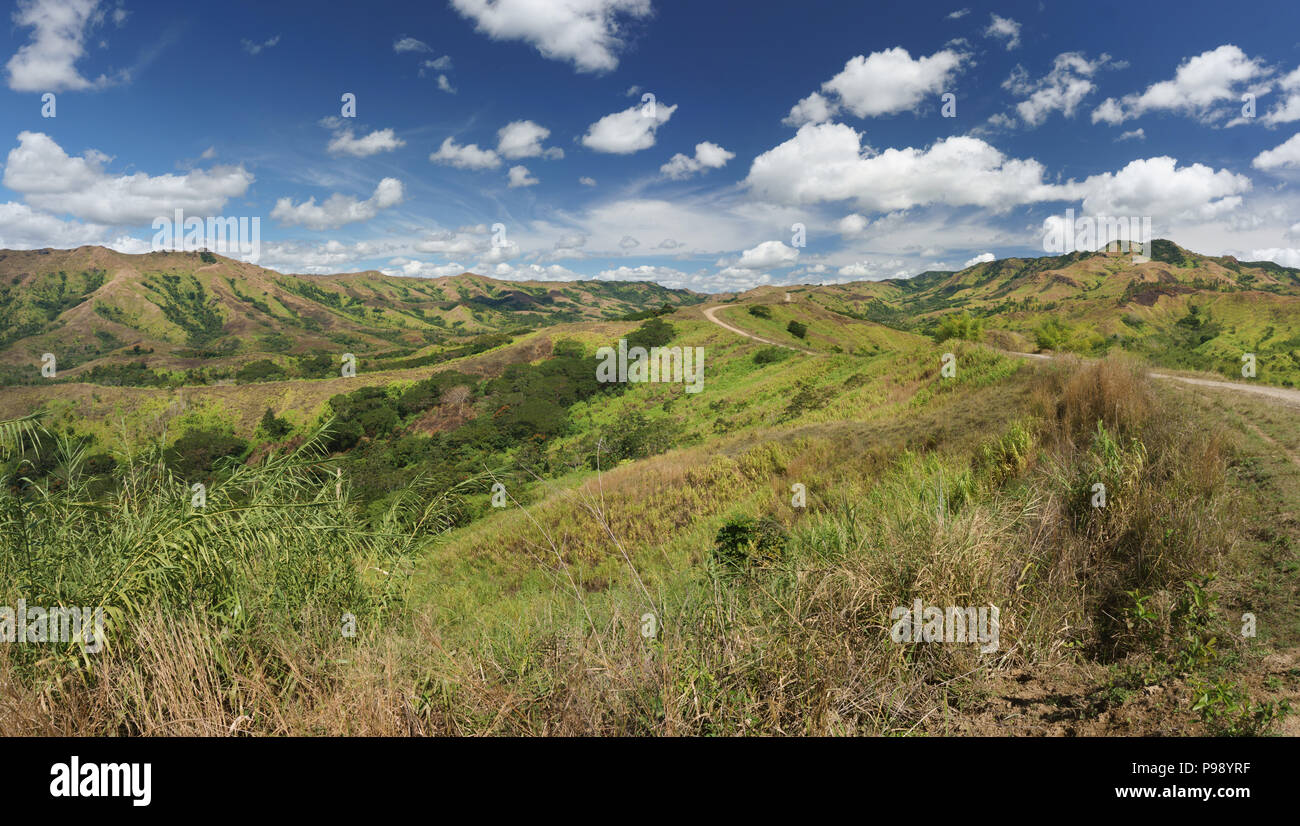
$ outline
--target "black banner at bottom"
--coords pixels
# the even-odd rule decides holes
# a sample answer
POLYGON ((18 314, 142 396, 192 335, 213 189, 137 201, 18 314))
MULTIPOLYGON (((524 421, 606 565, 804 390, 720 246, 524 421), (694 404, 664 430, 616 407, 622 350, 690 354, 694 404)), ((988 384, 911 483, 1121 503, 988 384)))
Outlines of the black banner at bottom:
POLYGON ((982 805, 1037 805, 1079 811, 1194 805, 1217 813, 1261 803, 1277 806, 1293 798, 1297 750, 1294 739, 907 739, 529 740, 483 739, 230 739, 11 739, 3 743, 9 758, 0 787, 7 804, 24 803, 41 812, 110 812, 129 817, 247 807, 261 814, 282 811, 296 814, 389 811, 396 805, 420 807, 451 797, 498 812, 515 806, 529 814, 562 802, 596 813, 612 802, 636 812, 638 797, 661 816, 674 801, 689 810, 778 803, 833 808, 866 795, 888 797, 915 814, 969 812, 982 805))

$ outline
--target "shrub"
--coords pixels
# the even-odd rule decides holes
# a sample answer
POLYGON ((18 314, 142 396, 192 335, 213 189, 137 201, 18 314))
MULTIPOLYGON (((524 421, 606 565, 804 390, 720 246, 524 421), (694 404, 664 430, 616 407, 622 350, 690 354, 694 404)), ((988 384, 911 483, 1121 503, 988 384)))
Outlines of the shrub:
POLYGON ((763 365, 780 362, 790 357, 793 351, 787 348, 771 346, 760 349, 754 356, 754 363, 758 365, 763 365))
POLYGON ((268 438, 277 440, 282 438, 288 434, 292 428, 288 421, 282 418, 276 417, 272 410, 268 407, 260 421, 259 426, 262 431, 268 438))
POLYGON ((968 310, 958 314, 949 314, 942 317, 934 334, 936 342, 942 342, 952 338, 964 340, 977 341, 981 339, 984 331, 984 320, 972 316, 968 310))
POLYGON ((787 331, 796 337, 802 339, 804 339, 808 330, 807 325, 792 319, 787 326, 787 331))
POLYGON ((659 318, 653 318, 645 323, 640 327, 626 336, 628 347, 641 346, 647 348, 666 345, 676 336, 676 328, 659 318))
POLYGON ((783 559, 790 537, 778 522, 768 517, 756 519, 744 516, 730 518, 719 530, 715 539, 714 555, 720 562, 739 567, 769 564, 783 559))
POLYGON ((176 440, 166 454, 167 465, 181 478, 192 479, 210 474, 216 467, 219 460, 242 455, 247 448, 247 443, 228 432, 210 429, 201 429, 188 432, 176 440))
POLYGON ((752 305, 748 307, 748 313, 758 318, 765 319, 770 319, 772 315, 770 308, 765 305, 752 305))

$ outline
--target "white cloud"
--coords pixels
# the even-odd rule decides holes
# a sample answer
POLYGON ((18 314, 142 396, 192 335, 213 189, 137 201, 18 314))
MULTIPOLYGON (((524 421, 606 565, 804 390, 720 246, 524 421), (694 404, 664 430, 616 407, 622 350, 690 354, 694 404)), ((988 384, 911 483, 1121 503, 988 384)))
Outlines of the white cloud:
POLYGON ((478 31, 498 40, 519 40, 532 44, 544 57, 572 62, 579 72, 601 72, 615 69, 618 63, 617 52, 624 45, 621 17, 644 18, 652 12, 650 0, 494 0, 451 0, 451 5, 464 16, 474 20, 478 31))
POLYGON ((1250 254, 1250 260, 1264 260, 1271 261, 1285 267, 1300 268, 1300 249, 1290 248, 1266 248, 1253 250, 1250 254))
POLYGON ((985 36, 1006 40, 1006 47, 1008 51, 1017 48, 1020 44, 1020 36, 1021 24, 1012 19, 1002 17, 992 12, 990 25, 984 31, 985 36))
POLYGON ((1272 149, 1260 153, 1252 162, 1252 166, 1258 169, 1268 171, 1294 168, 1300 166, 1300 133, 1298 133, 1280 145, 1272 149))
POLYGON ((957 20, 964 17, 970 13, 970 8, 963 8, 958 10, 954 11, 947 15, 947 19, 957 20))
POLYGON ((545 148, 541 144, 550 134, 550 130, 529 120, 513 121, 499 130, 497 152, 506 159, 520 159, 540 156, 549 159, 564 158, 563 150, 557 147, 545 148))
POLYGON ((807 123, 821 123, 832 119, 838 111, 838 104, 833 102, 818 92, 813 92, 793 106, 787 116, 782 121, 783 125, 798 127, 807 123))
POLYGON ((385 178, 380 181, 371 197, 363 201, 354 197, 335 193, 318 206, 313 197, 296 206, 289 197, 279 199, 271 213, 271 217, 287 225, 299 225, 314 230, 334 229, 347 224, 369 220, 376 216, 380 210, 393 206, 402 201, 404 195, 402 183, 396 178, 385 178))
POLYGON ((668 106, 661 102, 634 106, 620 112, 610 114, 591 124, 582 139, 582 144, 596 151, 615 154, 629 154, 652 147, 655 143, 656 129, 666 123, 677 109, 677 105, 668 106))
POLYGON ((457 145, 453 138, 447 137, 437 151, 429 156, 430 161, 462 169, 480 170, 498 168, 502 163, 501 159, 495 151, 490 149, 481 149, 475 144, 457 145))
POLYGON ((1226 44, 1186 60, 1178 66, 1173 79, 1151 84, 1143 93, 1126 95, 1120 101, 1110 97, 1094 110, 1091 117, 1093 123, 1100 122, 1116 125, 1154 111, 1168 111, 1195 117, 1207 123, 1221 119, 1229 111, 1217 105, 1226 101, 1239 101, 1245 84, 1269 73, 1260 61, 1248 58, 1236 45, 1226 44))
POLYGON ((990 252, 986 252, 975 256, 966 261, 962 266, 962 269, 974 266, 981 263, 988 263, 995 260, 994 254, 990 252))
POLYGON ((380 270, 386 275, 397 276, 434 278, 458 275, 466 271, 465 267, 455 262, 444 264, 435 264, 405 257, 397 257, 389 261, 389 267, 380 270))
POLYGON ((963 136, 939 140, 927 149, 888 149, 879 154, 864 156, 858 132, 845 124, 804 125, 794 137, 756 157, 745 182, 759 195, 781 203, 804 204, 852 199, 869 211, 892 211, 925 204, 974 205, 999 209, 1061 196, 1055 188, 1043 183, 1043 167, 1038 161, 1012 159, 978 138, 963 136))
POLYGON ((260 43, 247 39, 241 40, 242 48, 251 55, 257 55, 263 50, 276 46, 280 40, 280 35, 276 35, 260 43))
POLYGON ((1090 77, 1111 59, 1103 53, 1096 61, 1089 61, 1081 52, 1060 53, 1055 59, 1052 70, 1045 76, 1037 80, 1030 80, 1021 66, 1002 84, 1003 88, 1026 99, 1017 104, 1016 109, 1024 123, 1030 126, 1040 125, 1052 112, 1059 111, 1066 117, 1073 117, 1083 99, 1096 88, 1090 77))
POLYGON ((449 71, 452 67, 452 57, 445 55, 433 60, 426 60, 421 63, 422 69, 427 69, 439 71, 449 71))
POLYGON ((1152 216, 1160 222, 1193 217, 1204 219, 1217 217, 1236 209, 1242 202, 1240 195, 1251 188, 1250 178, 1222 169, 1217 171, 1201 164, 1179 167, 1173 157, 1162 156, 1133 161, 1117 172, 1090 176, 1082 182, 1067 184, 1064 189, 1083 197, 1083 209, 1088 214, 1114 216, 1152 216))
POLYGON ((348 129, 336 134, 327 146, 327 151, 334 154, 345 154, 357 157, 367 157, 381 152, 392 151, 405 145, 405 141, 395 136, 394 130, 390 128, 372 132, 360 138, 354 137, 352 130, 348 129))
POLYGON ((532 264, 516 267, 504 263, 500 263, 491 269, 489 274, 496 278, 515 281, 570 281, 583 280, 584 276, 558 265, 553 265, 546 267, 536 264, 532 264))
POLYGON ((619 281, 645 281, 658 283, 664 286, 677 289, 690 288, 697 283, 697 277, 672 268, 650 265, 643 265, 635 267, 621 266, 616 268, 603 270, 595 277, 602 280, 619 281))
POLYGON ((869 224, 868 219, 861 215, 856 213, 852 213, 841 219, 837 224, 837 229, 843 237, 850 238, 860 235, 864 232, 869 224))
POLYGON ((69 248, 89 244, 102 243, 106 228, 100 225, 66 221, 45 213, 34 210, 25 204, 9 202, 0 204, 0 249, 33 249, 49 247, 69 248))
POLYGON ((912 110, 926 97, 944 91, 968 56, 952 50, 942 50, 928 57, 912 58, 906 49, 896 47, 865 56, 859 55, 847 61, 843 70, 821 86, 821 91, 813 93, 796 104, 783 121, 786 125, 797 126, 829 120, 842 107, 861 118, 912 110))
POLYGON ((738 269, 753 270, 764 270, 791 265, 798 257, 799 250, 789 246, 780 241, 765 241, 750 249, 745 250, 734 267, 738 269))
POLYGON ((898 268, 902 266, 904 262, 900 259, 890 259, 880 262, 860 261, 840 267, 837 272, 840 276, 857 279, 876 279, 889 277, 891 269, 894 275, 899 275, 898 268))
POLYGON ((439 89, 450 94, 456 94, 456 89, 451 84, 449 80, 445 74, 440 74, 437 80, 437 84, 439 89))
POLYGON ((1116 138, 1116 142, 1121 142, 1129 140, 1145 140, 1146 136, 1143 128, 1137 128, 1137 129, 1124 132, 1116 138))
POLYGON ((18 27, 32 27, 30 38, 6 63, 9 89, 18 92, 58 92, 66 90, 85 90, 105 86, 110 81, 103 76, 94 81, 85 79, 75 67, 84 54, 86 35, 100 21, 96 13, 99 0, 19 0, 12 21, 18 27))
POLYGON ((508 184, 509 188, 515 188, 532 186, 538 184, 539 180, 531 175, 528 169, 522 165, 517 165, 510 168, 508 172, 508 184))
POLYGON ((595 179, 588 176, 583 176, 579 178, 579 183, 584 186, 593 187, 597 185, 597 181, 595 179))
POLYGON ((393 48, 395 53, 414 52, 430 52, 432 48, 425 43, 413 37, 402 37, 394 41, 393 48))
POLYGON ((1300 68, 1298 68, 1279 79, 1279 86, 1286 95, 1284 99, 1275 104, 1261 120, 1268 125, 1276 125, 1282 123, 1288 123, 1300 120, 1300 68))
POLYGON ((111 225, 146 223, 160 216, 170 217, 177 207, 194 216, 217 215, 230 198, 243 196, 255 177, 241 167, 220 166, 207 170, 193 170, 184 175, 169 174, 153 176, 143 173, 115 176, 105 172, 102 167, 111 159, 96 150, 89 150, 81 157, 69 157, 55 141, 44 133, 19 132, 19 146, 10 151, 2 180, 6 187, 22 194, 29 205, 57 214, 66 213, 81 219, 111 225))
POLYGON ((678 152, 660 168, 661 173, 670 178, 677 180, 686 179, 706 169, 715 169, 723 167, 736 154, 710 142, 703 142, 696 145, 694 158, 678 152))

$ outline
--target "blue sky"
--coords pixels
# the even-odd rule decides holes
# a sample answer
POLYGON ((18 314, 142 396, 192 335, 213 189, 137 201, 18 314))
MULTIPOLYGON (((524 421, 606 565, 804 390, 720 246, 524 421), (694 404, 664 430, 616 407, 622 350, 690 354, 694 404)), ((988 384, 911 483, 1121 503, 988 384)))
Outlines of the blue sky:
POLYGON ((508 279, 632 278, 706 291, 905 276, 993 257, 1043 254, 1044 228, 1064 215, 1151 217, 1155 232, 1191 249, 1300 266, 1300 9, 1275 2, 910 3, 617 0, 437 0, 430 2, 228 2, 216 7, 134 0, 18 0, 0 48, 5 84, 0 94, 0 248, 69 247, 98 242, 131 253, 151 249, 154 218, 174 215, 261 218, 260 264, 287 272, 324 273, 364 269, 426 277, 472 271, 508 279), (356 117, 344 117, 342 94, 356 95, 356 117))

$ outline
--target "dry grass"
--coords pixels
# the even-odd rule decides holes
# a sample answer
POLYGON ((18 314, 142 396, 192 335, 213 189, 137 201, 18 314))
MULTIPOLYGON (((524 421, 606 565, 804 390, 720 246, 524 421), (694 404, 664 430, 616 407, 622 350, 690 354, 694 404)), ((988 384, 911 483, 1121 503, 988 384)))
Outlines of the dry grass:
POLYGON ((859 492, 826 502, 798 522, 782 562, 738 572, 719 567, 708 554, 648 591, 639 580, 635 550, 674 522, 671 510, 648 511, 634 500, 652 490, 695 516, 715 510, 693 491, 736 477, 760 491, 785 462, 760 450, 706 464, 677 459, 638 479, 636 466, 621 468, 581 492, 588 522, 580 537, 566 535, 558 510, 514 518, 544 529, 529 553, 554 573, 556 591, 499 629, 483 628, 474 647, 454 642, 442 624, 418 615, 341 640, 325 618, 256 626, 245 636, 232 636, 211 614, 162 612, 135 618, 127 633, 134 645, 103 653, 85 671, 33 668, 0 651, 0 734, 374 735, 805 735, 938 733, 979 694, 980 680, 1009 668, 1117 659, 1141 644, 1126 623, 1130 591, 1157 594, 1169 605, 1184 579, 1212 571, 1237 530, 1223 484, 1226 460, 1216 439, 1161 409, 1146 378, 1130 363, 1108 360, 1089 365, 1067 364, 1044 371, 1032 391, 1039 416, 972 450, 907 453, 877 469, 859 492), (889 637, 891 609, 919 600, 934 606, 999 606, 1001 647, 985 656, 972 644, 896 644, 889 637), (627 576, 592 593, 572 568, 596 550, 621 557, 627 576), (1107 507, 1091 508, 1089 493, 1099 479, 1108 486, 1107 507), (658 625, 653 640, 640 633, 647 611, 658 625))

